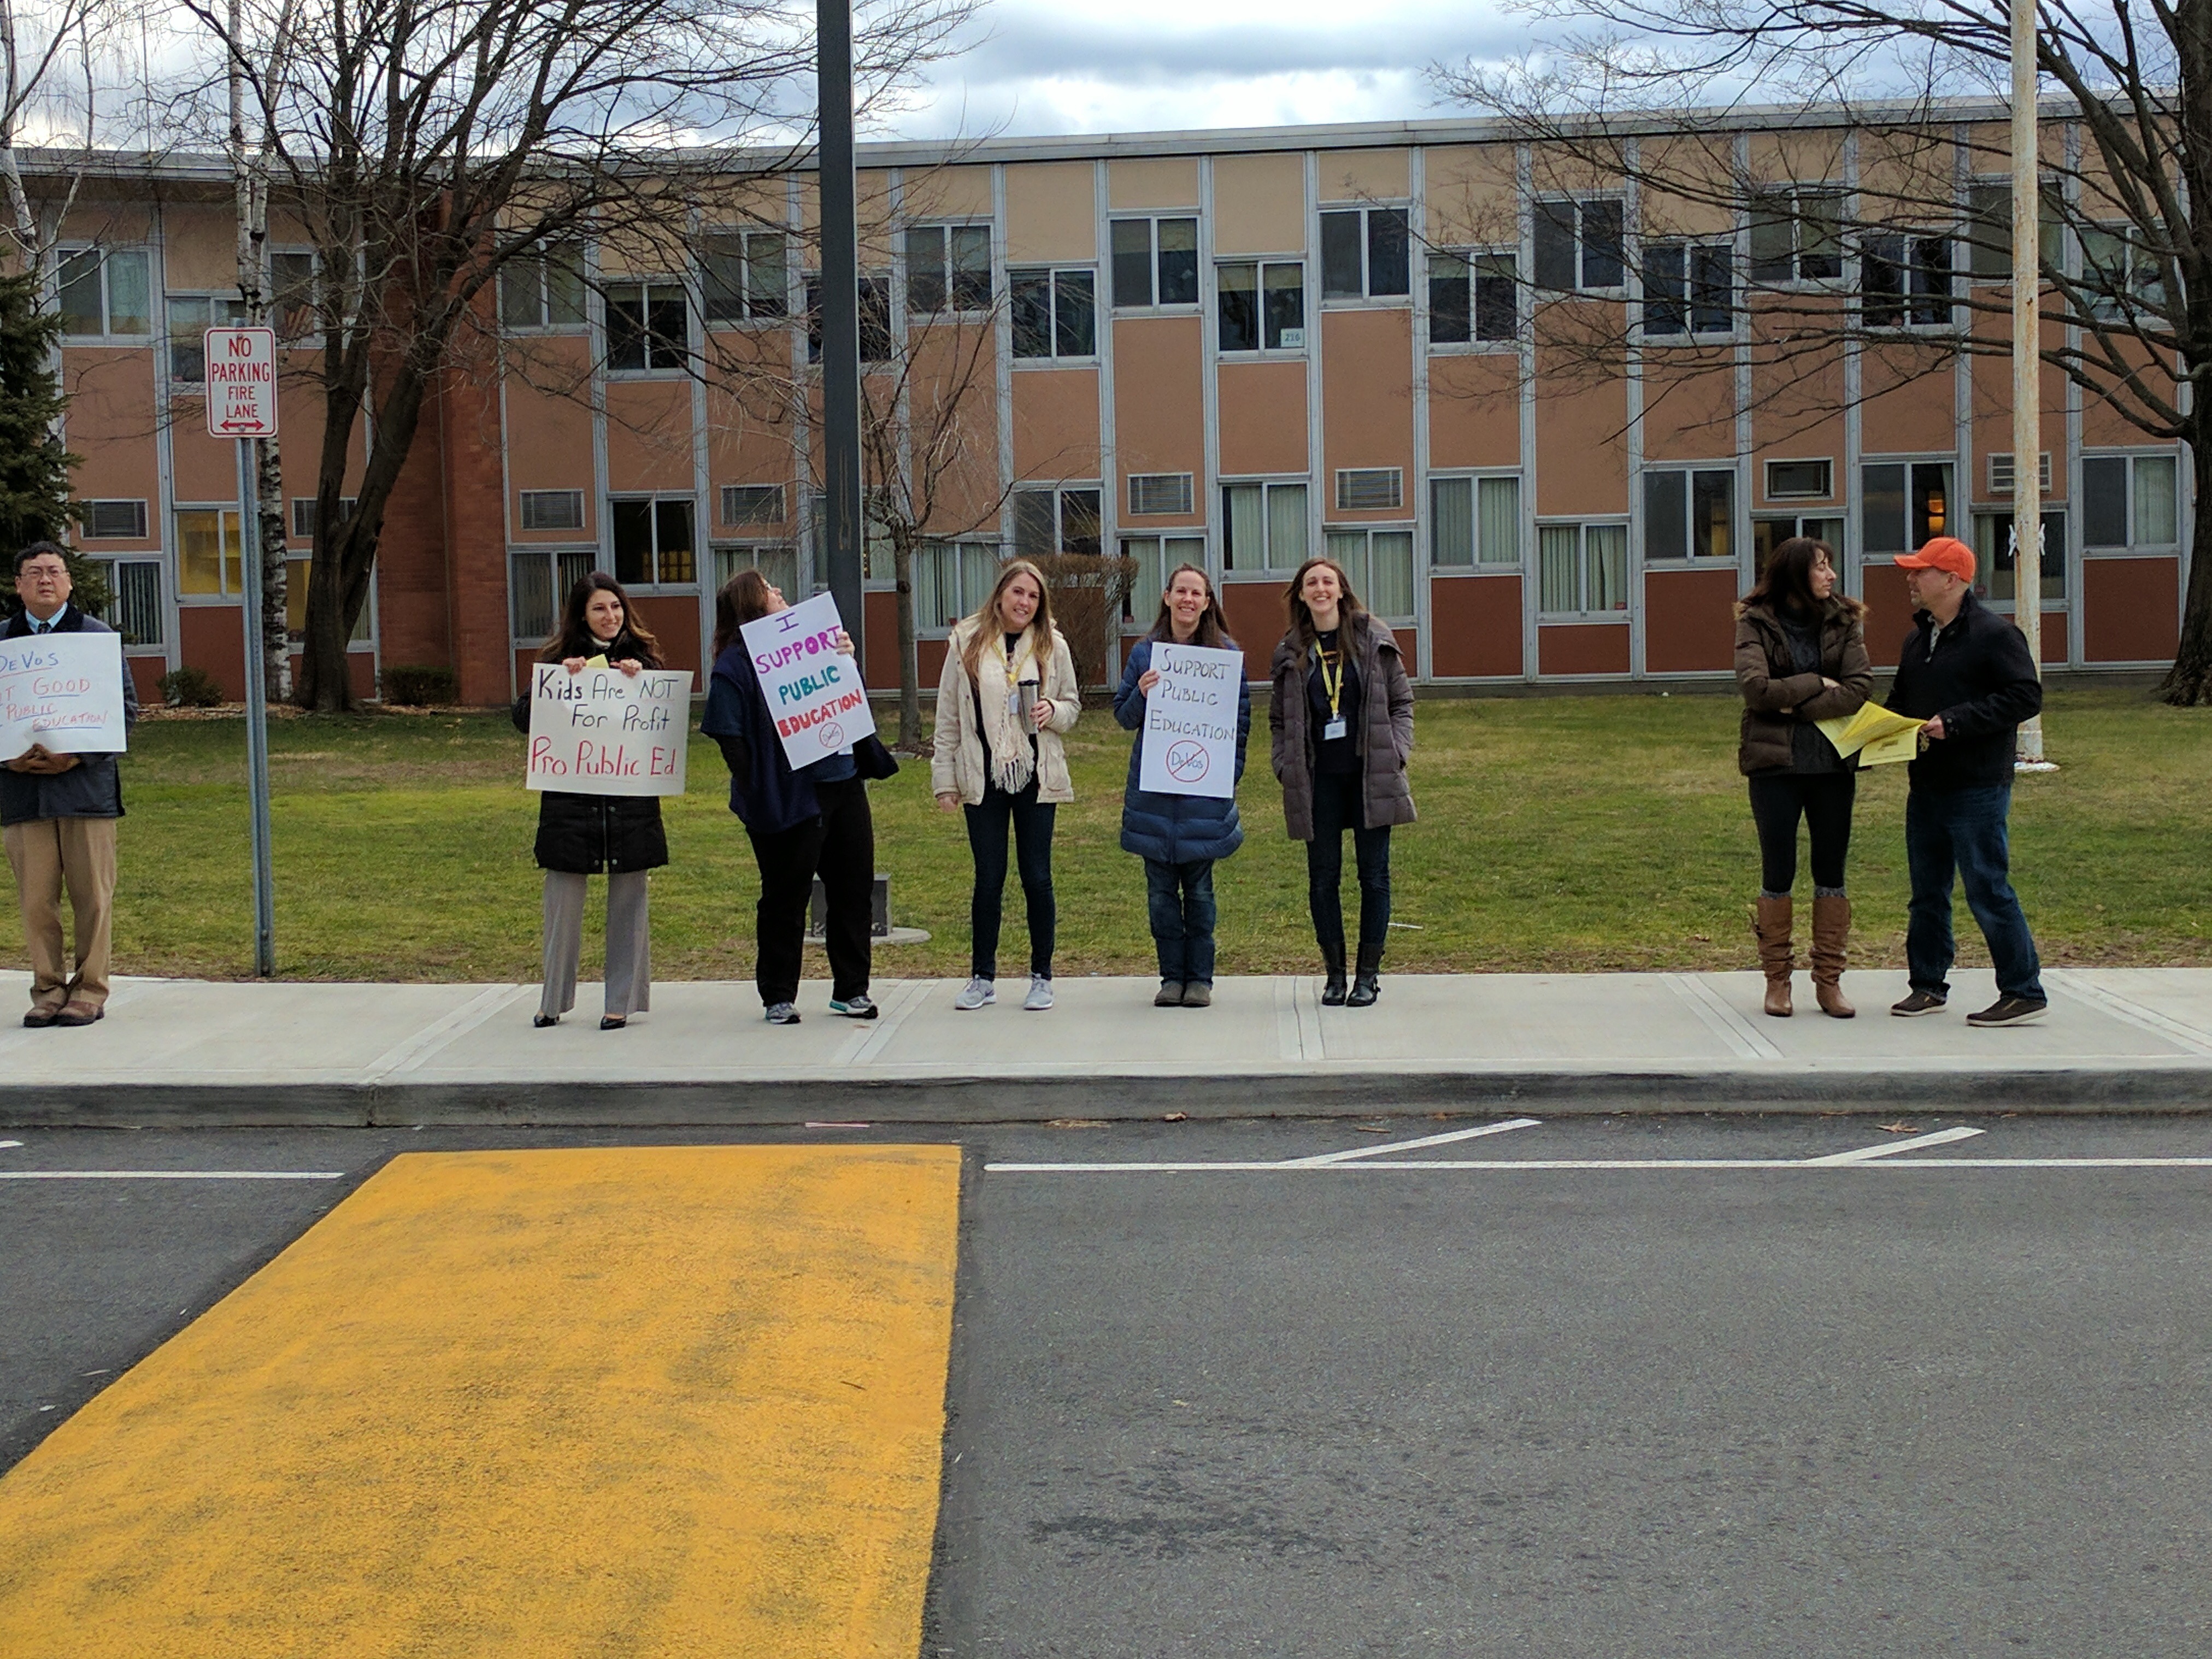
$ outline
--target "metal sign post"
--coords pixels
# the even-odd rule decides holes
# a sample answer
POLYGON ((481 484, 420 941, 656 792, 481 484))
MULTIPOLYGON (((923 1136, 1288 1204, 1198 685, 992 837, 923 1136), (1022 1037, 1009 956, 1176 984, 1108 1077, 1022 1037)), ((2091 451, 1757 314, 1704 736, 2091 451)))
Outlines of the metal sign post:
POLYGON ((275 973, 273 895, 263 615, 262 559, 255 442, 277 435, 278 418, 274 331, 265 327, 210 328, 204 337, 208 426, 211 435, 237 440, 245 612, 246 708, 255 924, 254 962, 257 977, 275 973))

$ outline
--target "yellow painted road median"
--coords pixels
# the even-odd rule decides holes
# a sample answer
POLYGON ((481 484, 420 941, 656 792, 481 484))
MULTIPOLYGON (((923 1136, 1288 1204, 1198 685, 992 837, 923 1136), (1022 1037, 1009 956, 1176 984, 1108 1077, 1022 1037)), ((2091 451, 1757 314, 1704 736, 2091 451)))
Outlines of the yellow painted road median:
POLYGON ((658 1148, 402 1156, 265 1268, 100 1395, 0 1481, 0 1652, 13 1659, 353 1659, 353 1656, 757 1656, 769 1659, 915 1655, 936 1513, 957 1240, 957 1148, 658 1148))

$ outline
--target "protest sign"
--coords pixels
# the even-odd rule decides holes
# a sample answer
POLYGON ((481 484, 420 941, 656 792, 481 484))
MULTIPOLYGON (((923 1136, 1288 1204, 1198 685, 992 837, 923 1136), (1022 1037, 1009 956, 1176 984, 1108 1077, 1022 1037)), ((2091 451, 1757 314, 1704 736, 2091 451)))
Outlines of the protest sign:
POLYGON ((876 730, 856 660, 838 652, 836 642, 843 626, 832 596, 824 593, 745 624, 740 631, 789 763, 795 770, 844 750, 876 730))
POLYGON ((587 667, 573 676, 558 662, 534 664, 526 780, 530 789, 601 795, 680 795, 684 792, 690 675, 690 672, 644 670, 631 678, 611 667, 587 667))
POLYGON ((22 757, 35 743, 52 753, 117 753, 126 750, 121 636, 116 633, 88 631, 33 635, 0 641, 0 760, 22 757))
POLYGON ((1242 652, 1183 646, 1164 641, 1154 644, 1149 661, 1162 678, 1147 696, 1139 788, 1142 791, 1227 799, 1234 795, 1239 700, 1244 659, 1242 652))

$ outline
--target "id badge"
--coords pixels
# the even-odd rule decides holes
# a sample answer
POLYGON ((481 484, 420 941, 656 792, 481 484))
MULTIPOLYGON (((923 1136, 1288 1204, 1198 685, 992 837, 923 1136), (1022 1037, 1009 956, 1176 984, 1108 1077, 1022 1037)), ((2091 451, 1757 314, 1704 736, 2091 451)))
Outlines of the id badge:
POLYGON ((1333 741, 1345 738, 1347 734, 1347 720, 1344 716, 1339 715, 1331 719, 1325 723, 1322 734, 1324 740, 1333 741))

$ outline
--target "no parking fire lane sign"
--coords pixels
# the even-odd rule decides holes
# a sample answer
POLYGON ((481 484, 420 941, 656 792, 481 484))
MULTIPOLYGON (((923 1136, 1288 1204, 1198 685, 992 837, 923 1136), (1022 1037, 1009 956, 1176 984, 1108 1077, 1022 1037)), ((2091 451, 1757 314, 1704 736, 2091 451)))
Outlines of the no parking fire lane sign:
POLYGON ((208 429, 212 436, 236 439, 272 438, 277 435, 278 418, 274 331, 267 327, 228 327, 207 330, 204 341, 208 429))

